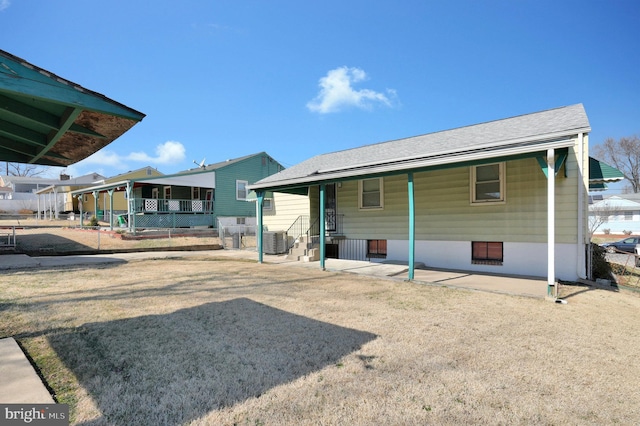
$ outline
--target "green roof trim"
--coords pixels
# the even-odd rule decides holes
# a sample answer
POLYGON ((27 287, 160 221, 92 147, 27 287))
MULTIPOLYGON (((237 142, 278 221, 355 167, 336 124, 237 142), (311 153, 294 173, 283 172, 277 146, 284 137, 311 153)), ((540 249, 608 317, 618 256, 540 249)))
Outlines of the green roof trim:
POLYGON ((32 64, 7 52, 0 50, 0 161, 3 161, 64 167, 77 162, 93 154, 119 137, 144 118, 144 114, 32 64))

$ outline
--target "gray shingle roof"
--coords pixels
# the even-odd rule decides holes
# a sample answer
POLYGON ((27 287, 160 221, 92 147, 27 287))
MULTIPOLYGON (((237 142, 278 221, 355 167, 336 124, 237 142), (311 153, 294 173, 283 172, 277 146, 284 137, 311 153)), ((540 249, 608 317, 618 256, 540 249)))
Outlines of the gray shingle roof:
POLYGON ((271 188, 302 183, 380 172, 382 167, 393 165, 395 170, 411 169, 427 162, 436 160, 449 163, 468 160, 479 155, 504 155, 508 150, 531 151, 539 150, 541 143, 570 137, 582 132, 586 133, 591 130, 586 113, 582 104, 577 104, 544 111, 407 138, 378 143, 341 151, 319 155, 264 179, 250 186, 254 189, 271 188))

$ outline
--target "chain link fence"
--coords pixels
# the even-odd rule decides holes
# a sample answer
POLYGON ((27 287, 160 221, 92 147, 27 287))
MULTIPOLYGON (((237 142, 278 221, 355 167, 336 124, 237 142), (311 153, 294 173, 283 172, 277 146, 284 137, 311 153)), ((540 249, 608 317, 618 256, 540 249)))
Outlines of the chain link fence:
POLYGON ((257 250, 257 246, 256 225, 226 225, 228 226, 219 225, 218 231, 221 245, 225 249, 250 249, 257 250))
POLYGON ((633 253, 626 252, 610 247, 607 251, 605 257, 610 266, 616 284, 628 287, 640 289, 640 258, 633 253))

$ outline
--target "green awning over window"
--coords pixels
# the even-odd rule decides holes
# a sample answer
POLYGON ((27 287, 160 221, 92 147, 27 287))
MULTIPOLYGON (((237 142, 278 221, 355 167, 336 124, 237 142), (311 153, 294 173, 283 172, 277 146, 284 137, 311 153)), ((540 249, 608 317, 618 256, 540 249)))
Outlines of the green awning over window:
POLYGON ((623 173, 616 168, 612 167, 605 163, 590 157, 589 160, 589 181, 594 183, 599 182, 616 182, 624 179, 623 173))
POLYGON ((625 178, 623 173, 617 169, 605 163, 595 159, 596 158, 589 157, 589 190, 594 191, 602 191, 607 189, 607 183, 622 181, 625 178))

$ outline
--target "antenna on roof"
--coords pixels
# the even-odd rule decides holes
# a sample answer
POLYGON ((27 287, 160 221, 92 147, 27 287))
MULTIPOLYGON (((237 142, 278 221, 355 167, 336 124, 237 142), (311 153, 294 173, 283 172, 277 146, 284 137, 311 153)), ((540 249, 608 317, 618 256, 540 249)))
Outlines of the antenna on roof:
POLYGON ((199 163, 194 160, 193 159, 193 163, 197 165, 199 168, 203 168, 206 166, 204 166, 206 158, 202 158, 204 159, 199 163))

